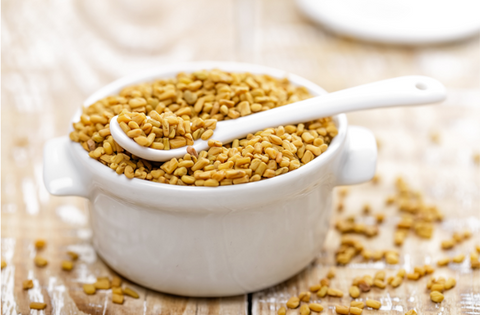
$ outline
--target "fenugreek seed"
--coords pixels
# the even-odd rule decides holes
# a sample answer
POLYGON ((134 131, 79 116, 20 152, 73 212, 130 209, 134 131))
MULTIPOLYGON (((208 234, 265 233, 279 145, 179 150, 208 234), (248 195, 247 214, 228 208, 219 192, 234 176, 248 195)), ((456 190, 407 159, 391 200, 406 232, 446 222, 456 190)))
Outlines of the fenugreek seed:
POLYGON ((32 289, 34 286, 33 281, 30 279, 26 280, 24 280, 23 283, 23 289, 26 290, 32 289))
POLYGON ((330 279, 334 278, 336 273, 336 272, 335 268, 331 267, 333 268, 330 268, 327 274, 327 278, 330 279))
POLYGON ((417 312, 416 311, 412 309, 412 310, 407 311, 405 314, 406 315, 417 315, 417 312))
POLYGON ((310 301, 311 293, 306 291, 305 292, 301 292, 299 295, 299 299, 304 302, 308 302, 307 303, 310 301))
POLYGON ((450 249, 454 247, 455 243, 455 241, 453 240, 445 240, 447 241, 442 241, 441 246, 442 249, 450 249))
POLYGON ((298 297, 294 296, 287 301, 286 306, 291 309, 294 309, 298 307, 300 303, 300 301, 298 297))
POLYGON ((403 281, 403 278, 399 277, 400 276, 395 276, 391 283, 390 284, 395 288, 401 285, 403 281))
POLYGON ((350 314, 354 315, 358 315, 362 314, 363 310, 362 308, 352 307, 350 307, 349 310, 350 314))
POLYGON ((403 278, 405 277, 406 273, 405 269, 401 268, 403 269, 401 269, 397 272, 397 276, 403 278))
POLYGON ((365 303, 361 301, 351 301, 350 306, 351 307, 353 307, 363 309, 365 305, 365 303))
POLYGON ((317 303, 311 303, 307 306, 309 307, 311 311, 316 312, 322 312, 324 308, 321 304, 317 303))
POLYGON ((417 280, 421 278, 419 277, 421 277, 419 273, 415 272, 413 273, 407 273, 406 277, 408 278, 406 279, 413 280, 417 280))
POLYGON ((37 250, 38 249, 43 249, 45 247, 46 243, 47 242, 43 239, 37 239, 34 244, 37 250))
POLYGON ((374 286, 378 287, 378 288, 382 289, 386 288, 386 283, 379 279, 375 279, 374 282, 374 286))
POLYGON ((122 282, 122 279, 118 277, 114 276, 115 277, 112 277, 111 285, 113 288, 120 287, 122 282))
POLYGON ((112 294, 112 302, 118 304, 123 304, 124 300, 124 296, 119 294, 112 294))
POLYGON ((369 292, 371 290, 371 286, 367 281, 366 279, 360 279, 357 284, 359 288, 362 292, 369 292))
POLYGON ((36 256, 34 259, 34 263, 35 263, 37 267, 45 267, 48 263, 48 261, 42 257, 40 256, 36 256))
POLYGON ((450 262, 450 258, 446 257, 448 258, 443 258, 437 261, 437 265, 440 266, 445 266, 449 264, 450 262))
POLYGON ((349 289, 349 295, 353 298, 358 298, 360 295, 360 291, 359 287, 355 286, 351 286, 349 289))
POLYGON ((430 265, 426 265, 425 264, 424 269, 426 273, 427 274, 431 274, 436 270, 430 265))
POLYGON ((433 285, 432 283, 430 290, 434 291, 443 292, 445 288, 444 284, 440 283, 434 283, 433 285))
POLYGON ((325 286, 329 286, 330 284, 330 280, 327 278, 322 278, 320 281, 320 285, 325 286))
POLYGON ((464 254, 460 254, 456 256, 455 255, 452 259, 452 262, 456 263, 460 263, 464 261, 465 257, 465 255, 464 254))
POLYGON ((35 302, 31 302, 30 305, 30 309, 41 310, 45 309, 46 307, 46 303, 35 302))
POLYGON ((61 265, 63 270, 67 271, 71 271, 73 268, 73 262, 71 261, 62 261, 62 265, 61 265))
POLYGON ((127 287, 123 289, 123 292, 124 294, 134 298, 138 299, 139 297, 138 293, 132 289, 128 287, 127 287))
POLYGON ((385 280, 385 271, 381 270, 379 271, 375 274, 374 279, 385 280))
POLYGON ((121 287, 112 287, 112 294, 114 294, 123 295, 123 291, 122 291, 121 287))
POLYGON ((278 311, 277 314, 280 315, 286 315, 286 308, 282 306, 278 311))
POLYGON ((310 286, 309 290, 312 292, 317 292, 321 289, 322 285, 320 284, 315 284, 317 285, 310 286))
POLYGON ((300 308, 300 314, 303 315, 310 315, 311 312, 309 306, 307 304, 303 304, 300 308))
POLYGON ((445 290, 449 290, 454 287, 455 287, 456 283, 456 280, 454 278, 450 278, 445 282, 444 286, 445 290))
POLYGON ((430 293, 430 297, 433 302, 438 303, 442 302, 444 299, 444 295, 441 293, 437 291, 433 291, 430 293))
POLYGON ((90 295, 95 294, 96 290, 96 288, 94 284, 83 284, 83 289, 86 294, 90 295))
POLYGON ((380 309, 381 305, 381 302, 374 300, 367 299, 366 302, 366 306, 370 307, 374 309, 380 309))
POLYGON ((341 305, 335 305, 335 310, 337 314, 349 315, 347 314, 349 314, 349 307, 341 305))
POLYGON ((94 283, 95 288, 101 290, 107 290, 111 288, 111 286, 110 282, 107 278, 103 278, 98 280, 94 283))
POLYGON ((335 297, 343 297, 343 292, 337 289, 328 288, 327 294, 330 296, 335 297))
POLYGON ((328 291, 328 286, 322 286, 318 292, 317 291, 317 296, 321 298, 325 297, 327 295, 328 291))
POLYGON ((1 263, 1 269, 4 269, 7 265, 6 260, 5 262, 2 258, 1 263))

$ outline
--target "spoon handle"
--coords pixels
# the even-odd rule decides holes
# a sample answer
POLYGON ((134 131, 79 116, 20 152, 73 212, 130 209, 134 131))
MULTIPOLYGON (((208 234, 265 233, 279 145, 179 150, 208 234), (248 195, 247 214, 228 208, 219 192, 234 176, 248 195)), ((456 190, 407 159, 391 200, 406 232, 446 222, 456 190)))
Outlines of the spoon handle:
POLYGON ((446 97, 446 89, 439 81, 425 76, 404 76, 396 78, 371 83, 319 96, 299 102, 241 118, 217 123, 222 127, 221 140, 225 143, 246 135, 266 128, 289 124, 297 124, 341 113, 376 108, 417 105, 443 101, 446 97))

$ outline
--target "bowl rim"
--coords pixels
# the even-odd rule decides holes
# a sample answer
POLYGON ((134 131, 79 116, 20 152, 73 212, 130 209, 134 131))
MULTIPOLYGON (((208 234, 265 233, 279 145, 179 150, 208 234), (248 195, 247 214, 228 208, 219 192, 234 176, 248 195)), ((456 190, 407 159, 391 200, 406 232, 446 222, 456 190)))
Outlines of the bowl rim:
MULTIPOLYGON (((236 185, 230 185, 214 187, 192 186, 184 186, 165 184, 135 178, 129 179, 91 158, 88 155, 79 143, 71 141, 72 149, 85 165, 99 176, 110 181, 116 181, 123 186, 129 186, 136 189, 146 189, 150 191, 162 190, 168 192, 178 191, 186 193, 203 194, 208 192, 223 193, 257 190, 263 187, 284 185, 292 182, 324 166, 335 157, 345 141, 347 132, 348 123, 345 113, 332 116, 338 128, 338 135, 334 138, 326 151, 321 156, 317 157, 307 164, 293 171, 264 180, 236 185)), ((213 61, 202 61, 198 62, 192 62, 174 63, 129 74, 106 85, 96 91, 84 101, 83 106, 87 106, 105 97, 119 92, 122 87, 142 82, 148 82, 156 78, 171 77, 168 73, 192 72, 197 70, 218 68, 230 72, 248 72, 256 74, 267 74, 279 78, 287 77, 292 84, 304 86, 315 96, 327 93, 323 88, 309 80, 297 75, 279 69, 248 63, 213 61)), ((71 122, 78 121, 81 112, 80 108, 73 117, 71 122)))

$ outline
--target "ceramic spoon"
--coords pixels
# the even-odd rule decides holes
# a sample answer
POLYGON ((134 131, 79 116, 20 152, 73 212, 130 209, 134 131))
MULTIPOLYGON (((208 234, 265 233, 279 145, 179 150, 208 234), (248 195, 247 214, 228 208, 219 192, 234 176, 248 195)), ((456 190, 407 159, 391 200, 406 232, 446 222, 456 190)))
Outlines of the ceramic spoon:
MULTIPOLYGON (((296 124, 342 113, 375 108, 416 105, 438 102, 443 101, 446 97, 446 89, 439 81, 423 76, 404 76, 363 85, 319 96, 291 104, 232 120, 219 121, 211 139, 218 140, 225 144, 245 136, 250 133, 254 133, 265 128, 283 126, 290 124, 296 124)), ((110 122, 110 131, 115 141, 126 150, 139 157, 153 161, 166 161, 172 158, 180 158, 186 154, 186 147, 168 150, 158 150, 138 145, 135 141, 127 136, 120 127, 115 116, 110 122)), ((208 149, 207 141, 199 139, 195 141, 193 146, 197 152, 208 149)))

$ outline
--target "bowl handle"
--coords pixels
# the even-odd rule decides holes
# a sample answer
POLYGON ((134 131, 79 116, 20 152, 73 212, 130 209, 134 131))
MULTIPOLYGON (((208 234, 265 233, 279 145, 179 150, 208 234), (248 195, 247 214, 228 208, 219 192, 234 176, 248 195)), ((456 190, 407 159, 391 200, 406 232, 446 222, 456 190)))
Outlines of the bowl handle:
POLYGON ((74 162, 70 147, 71 140, 66 136, 48 140, 44 146, 43 163, 43 175, 44 183, 48 192, 53 195, 60 196, 78 196, 88 198, 88 192, 85 185, 86 177, 78 169, 74 162))
POLYGON ((375 174, 377 157, 377 147, 376 140, 372 132, 366 128, 358 126, 349 126, 347 133, 345 147, 341 157, 339 160, 336 185, 348 185, 359 184, 371 180, 375 174))

